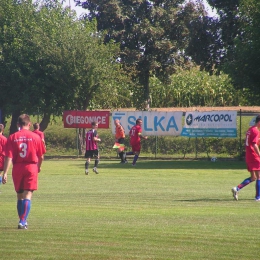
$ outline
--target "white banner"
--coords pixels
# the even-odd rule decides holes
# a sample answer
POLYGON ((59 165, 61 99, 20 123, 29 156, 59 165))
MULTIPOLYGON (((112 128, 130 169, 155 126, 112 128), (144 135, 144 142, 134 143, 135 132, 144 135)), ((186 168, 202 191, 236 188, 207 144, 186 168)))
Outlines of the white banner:
POLYGON ((148 136, 178 136, 181 134, 182 126, 182 118, 183 112, 159 112, 153 111, 149 112, 145 111, 138 111, 128 112, 130 111, 122 112, 118 111, 112 113, 112 119, 111 125, 112 133, 115 134, 115 129, 114 120, 119 119, 122 126, 124 127, 127 136, 131 127, 135 125, 138 118, 141 118, 143 122, 142 129, 142 134, 148 136))
POLYGON ((185 120, 185 124, 182 130, 181 136, 192 137, 237 137, 237 111, 220 111, 200 112, 186 112, 185 120))

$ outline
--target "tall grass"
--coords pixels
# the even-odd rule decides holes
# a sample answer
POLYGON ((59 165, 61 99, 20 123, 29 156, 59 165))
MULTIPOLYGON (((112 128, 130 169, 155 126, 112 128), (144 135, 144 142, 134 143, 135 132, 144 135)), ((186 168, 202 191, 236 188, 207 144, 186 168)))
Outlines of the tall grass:
POLYGON ((139 160, 137 166, 133 168, 130 164, 122 165, 115 161, 101 161, 98 175, 92 173, 88 176, 84 175, 84 160, 45 160, 39 178, 39 190, 34 193, 33 197, 28 230, 17 230, 16 199, 10 175, 8 184, 1 186, 0 203, 1 207, 0 212, 0 236, 1 242, 0 253, 1 259, 10 260, 16 259, 25 260, 42 259, 46 260, 97 259, 126 260, 130 259, 179 260, 185 259, 190 260, 204 259, 209 260, 231 259, 252 260, 258 259, 259 248, 258 239, 259 204, 254 201, 254 183, 248 186, 240 192, 239 201, 234 201, 229 190, 247 176, 244 163, 219 161, 215 163, 204 161, 151 161, 139 160))

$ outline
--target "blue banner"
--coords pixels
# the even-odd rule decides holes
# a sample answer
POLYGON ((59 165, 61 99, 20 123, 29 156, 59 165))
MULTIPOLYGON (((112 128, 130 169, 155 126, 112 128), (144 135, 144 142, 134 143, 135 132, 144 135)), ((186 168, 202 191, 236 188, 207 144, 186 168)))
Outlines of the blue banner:
POLYGON ((112 113, 112 119, 111 125, 112 133, 115 134, 115 130, 114 121, 116 119, 120 120, 120 124, 122 125, 128 135, 130 128, 135 125, 137 119, 140 118, 143 120, 142 131, 143 135, 152 136, 179 136, 181 132, 182 128, 182 118, 183 112, 179 111, 173 112, 141 111, 117 111, 112 113))
POLYGON ((237 111, 215 111, 201 112, 197 111, 195 112, 187 112, 185 118, 185 124, 181 132, 181 136, 192 137, 218 137, 222 138, 226 137, 233 138, 237 137, 237 127, 236 123, 237 119, 237 111))

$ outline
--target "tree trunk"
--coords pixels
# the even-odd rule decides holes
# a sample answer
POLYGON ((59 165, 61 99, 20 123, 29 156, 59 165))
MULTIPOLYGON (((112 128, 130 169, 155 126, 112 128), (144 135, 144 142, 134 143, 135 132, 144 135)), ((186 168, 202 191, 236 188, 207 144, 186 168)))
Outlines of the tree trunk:
POLYGON ((7 121, 5 121, 6 116, 5 115, 5 111, 2 109, 0 109, 0 117, 1 115, 0 119, 0 123, 4 125, 5 128, 6 126, 7 121))
POLYGON ((80 128, 78 132, 78 143, 79 155, 84 155, 85 151, 85 130, 84 128, 80 128))
POLYGON ((13 112, 12 115, 11 123, 10 127, 9 134, 10 135, 16 132, 17 132, 18 128, 17 130, 17 120, 20 115, 21 115, 21 111, 19 110, 17 110, 13 112))
POLYGON ((42 120, 40 123, 40 130, 43 131, 47 128, 49 123, 50 123, 50 120, 51 114, 47 113, 44 113, 42 120))
POLYGON ((144 70, 141 72, 140 79, 140 83, 143 87, 143 103, 142 110, 149 110, 150 108, 150 96, 149 79, 149 70, 144 70))

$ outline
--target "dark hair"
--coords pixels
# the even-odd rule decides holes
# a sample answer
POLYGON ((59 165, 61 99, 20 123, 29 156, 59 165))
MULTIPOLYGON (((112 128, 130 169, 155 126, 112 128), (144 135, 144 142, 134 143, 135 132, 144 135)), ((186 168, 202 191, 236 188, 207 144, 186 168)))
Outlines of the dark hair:
POLYGON ((139 124, 142 120, 143 119, 139 118, 136 120, 136 124, 139 124))
POLYGON ((260 120, 260 115, 258 115, 255 120, 255 123, 258 123, 260 120))
POLYGON ((35 130, 39 129, 40 127, 39 123, 34 123, 33 126, 35 130))
POLYGON ((99 123, 95 121, 94 121, 90 124, 93 126, 94 126, 99 123))
POLYGON ((18 125, 21 126, 28 126, 29 122, 30 124, 30 119, 29 115, 25 114, 23 114, 19 116, 17 122, 18 125))

